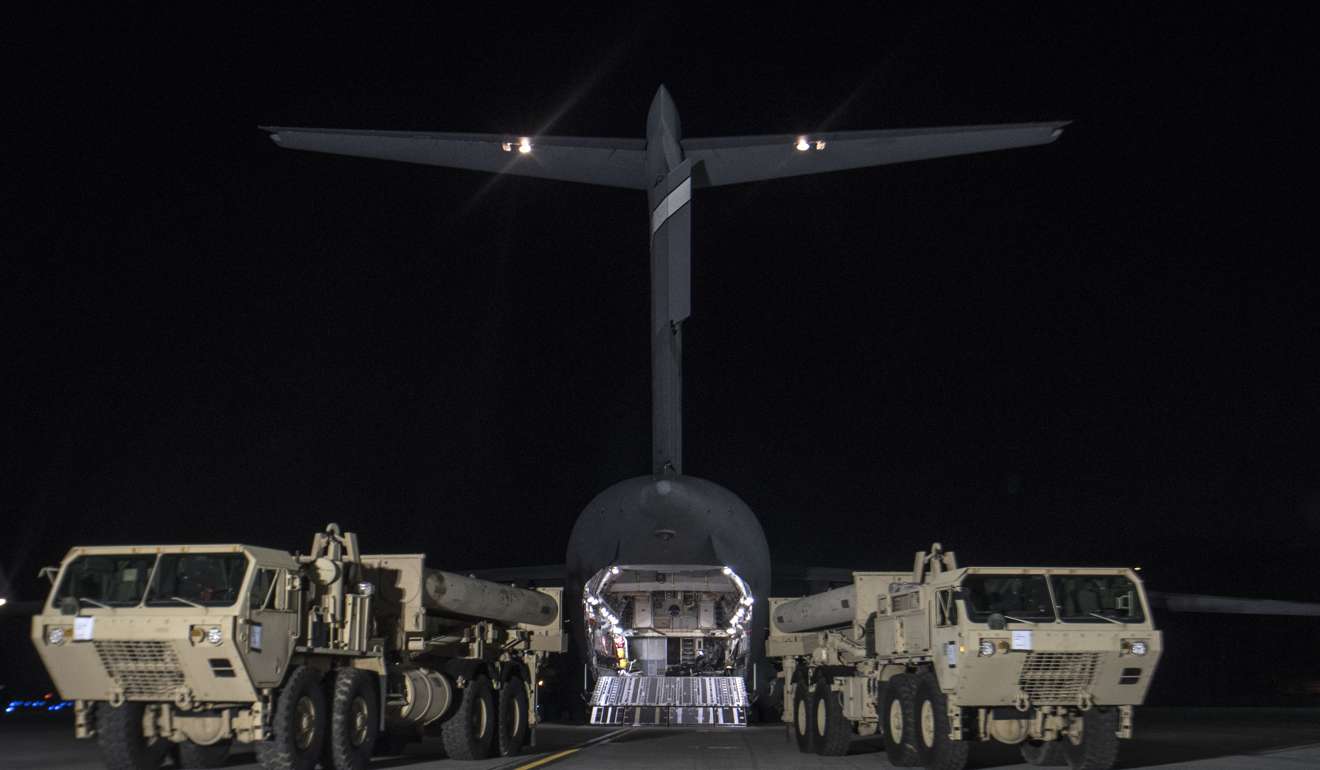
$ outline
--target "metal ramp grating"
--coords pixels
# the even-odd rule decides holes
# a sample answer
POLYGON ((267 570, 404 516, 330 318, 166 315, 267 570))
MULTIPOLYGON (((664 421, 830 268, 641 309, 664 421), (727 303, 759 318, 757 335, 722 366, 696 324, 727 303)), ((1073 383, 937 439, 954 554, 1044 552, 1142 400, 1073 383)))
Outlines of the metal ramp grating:
POLYGON ((603 676, 598 679, 589 704, 592 724, 648 725, 745 725, 748 702, 744 680, 740 677, 723 677, 603 676))

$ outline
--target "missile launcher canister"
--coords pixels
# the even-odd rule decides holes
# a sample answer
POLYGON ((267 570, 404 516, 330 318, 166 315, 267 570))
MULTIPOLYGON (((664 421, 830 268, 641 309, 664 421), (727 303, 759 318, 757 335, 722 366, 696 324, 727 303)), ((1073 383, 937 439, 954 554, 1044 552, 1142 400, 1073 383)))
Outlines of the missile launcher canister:
POLYGON ((97 737, 108 767, 155 767, 172 754, 185 767, 222 764, 232 742, 254 743, 264 767, 311 769, 320 761, 340 770, 365 768, 377 742, 397 745, 432 731, 441 735, 450 758, 473 759, 519 751, 537 722, 537 674, 547 655, 565 651, 559 589, 526 590, 426 568, 423 555, 363 555, 354 536, 332 525, 315 536, 308 555, 244 545, 76 547, 51 574, 54 587, 32 624, 32 640, 63 698, 75 701, 75 730, 78 738, 97 737))

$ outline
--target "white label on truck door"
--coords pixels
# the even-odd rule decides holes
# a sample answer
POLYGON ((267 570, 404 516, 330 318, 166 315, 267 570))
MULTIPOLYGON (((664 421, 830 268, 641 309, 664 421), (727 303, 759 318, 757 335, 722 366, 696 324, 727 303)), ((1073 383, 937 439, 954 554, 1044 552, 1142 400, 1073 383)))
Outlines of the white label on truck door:
POLYGON ((250 648, 255 651, 262 651, 262 625, 258 623, 254 623, 251 627, 250 634, 250 648))
POLYGON ((946 643, 946 662, 949 667, 957 667, 958 644, 954 641, 950 641, 946 643))
POLYGON ((74 641, 85 641, 93 639, 94 622, 96 618, 88 616, 82 616, 74 618, 73 635, 74 641))
POLYGON ((1033 650, 1033 645, 1032 630, 1029 629, 1025 630, 1013 630, 1011 633, 1011 650, 1033 650))

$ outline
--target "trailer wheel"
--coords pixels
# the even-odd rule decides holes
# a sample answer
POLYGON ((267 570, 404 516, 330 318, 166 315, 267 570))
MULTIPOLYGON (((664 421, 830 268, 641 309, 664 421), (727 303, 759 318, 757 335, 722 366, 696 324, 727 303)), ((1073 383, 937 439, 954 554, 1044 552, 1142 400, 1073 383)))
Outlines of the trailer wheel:
POLYGON ((126 702, 115 708, 104 702, 98 702, 95 710, 96 718, 97 740, 104 763, 109 770, 150 770, 161 766, 171 746, 167 739, 145 737, 143 733, 144 704, 137 702, 126 702))
POLYGON ((491 755, 496 718, 490 681, 485 675, 478 675, 472 679, 462 691, 460 707, 442 724, 442 737, 446 752, 450 758, 461 760, 485 759, 491 755))
POLYGON ((852 727, 844 716, 839 693, 832 692, 830 678, 823 676, 818 676, 812 693, 813 715, 811 722, 813 740, 817 754, 828 756, 842 756, 847 753, 852 734, 852 727))
POLYGON ((814 751, 814 745, 813 732, 811 728, 811 720, 815 710, 808 684, 805 676, 799 674, 795 679, 793 703, 793 723, 796 740, 799 751, 803 753, 810 753, 814 751))
POLYGON ((898 674, 887 681, 881 699, 881 710, 880 717, 886 751, 890 764, 896 767, 917 767, 921 760, 917 748, 915 704, 918 681, 915 676, 908 674, 898 674))
POLYGON ((266 770, 313 770, 321 756, 325 744, 328 725, 326 700, 317 671, 299 665, 291 670, 285 684, 277 696, 272 724, 272 739, 256 744, 257 759, 266 770))
POLYGON ((950 739, 950 726, 947 701, 934 674, 927 672, 920 675, 915 710, 917 719, 918 749, 922 764, 929 770, 961 770, 966 766, 970 745, 964 741, 950 739))
POLYGON ((328 753, 334 770, 364 770, 368 765, 378 736, 380 715, 376 682, 369 672, 352 668, 341 668, 336 673, 331 708, 328 753))
POLYGON ((1030 764, 1036 766, 1048 767, 1063 766, 1067 764, 1067 759, 1064 747, 1061 741, 1043 741, 1029 740, 1023 742, 1020 746, 1021 753, 1025 761, 1030 764))
POLYGON ((1081 738, 1075 743, 1070 737, 1059 741, 1064 748, 1068 765, 1071 770, 1110 770, 1116 762, 1119 745, 1117 733, 1118 725, 1118 714, 1115 709, 1094 707, 1083 718, 1081 738))
POLYGON ((228 758, 231 740, 224 740, 208 745, 200 745, 187 740, 177 745, 178 757, 177 765, 182 768, 215 768, 223 766, 228 758))
POLYGON ((499 692, 498 711, 498 747, 500 756, 513 756, 519 753, 527 741, 529 733, 528 702, 527 689, 522 679, 516 675, 507 680, 499 692))

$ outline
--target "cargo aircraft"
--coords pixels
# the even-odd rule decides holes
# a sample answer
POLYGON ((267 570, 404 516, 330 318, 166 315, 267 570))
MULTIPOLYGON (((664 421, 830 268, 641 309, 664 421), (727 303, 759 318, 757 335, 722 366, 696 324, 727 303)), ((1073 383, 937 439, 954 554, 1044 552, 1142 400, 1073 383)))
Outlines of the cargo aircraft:
MULTIPOLYGON (((771 568, 767 542, 756 516, 735 493, 714 482, 684 473, 681 375, 683 324, 691 315, 691 225, 694 192, 703 188, 1047 144, 1059 138, 1067 122, 1056 122, 696 138, 683 138, 677 107, 663 85, 651 100, 644 139, 263 127, 284 148, 643 190, 648 196, 650 247, 650 334, 652 378, 652 448, 650 473, 621 481, 599 493, 578 516, 562 565, 480 571, 483 577, 523 581, 563 581, 586 693, 591 695, 591 721, 599 723, 742 723, 749 703, 744 684, 763 694, 774 677, 762 656, 771 568)), ((1320 615, 1320 605, 1150 592, 1152 604, 1174 611, 1291 615, 1320 615)), ((821 584, 852 581, 847 570, 799 569, 799 577, 821 584)))
POLYGON ((633 189, 647 193, 650 242, 650 334, 652 378, 652 448, 650 473, 618 482, 598 494, 581 513, 571 534, 563 567, 484 571, 484 576, 565 581, 567 612, 582 613, 573 625, 577 653, 583 658, 583 686, 593 692, 592 722, 633 722, 641 718, 640 705, 688 705, 696 708, 646 710, 647 718, 663 722, 739 723, 746 718, 746 681, 754 692, 773 676, 762 656, 771 568, 767 541, 755 514, 735 493, 714 482, 684 473, 681 372, 684 321, 691 315, 691 225, 694 192, 702 188, 1046 144, 1058 139, 1066 123, 1060 122, 696 138, 684 138, 675 101, 663 85, 652 98, 643 138, 594 138, 532 135, 262 127, 283 148, 633 189), (700 679, 665 677, 674 673, 705 673, 700 679))

